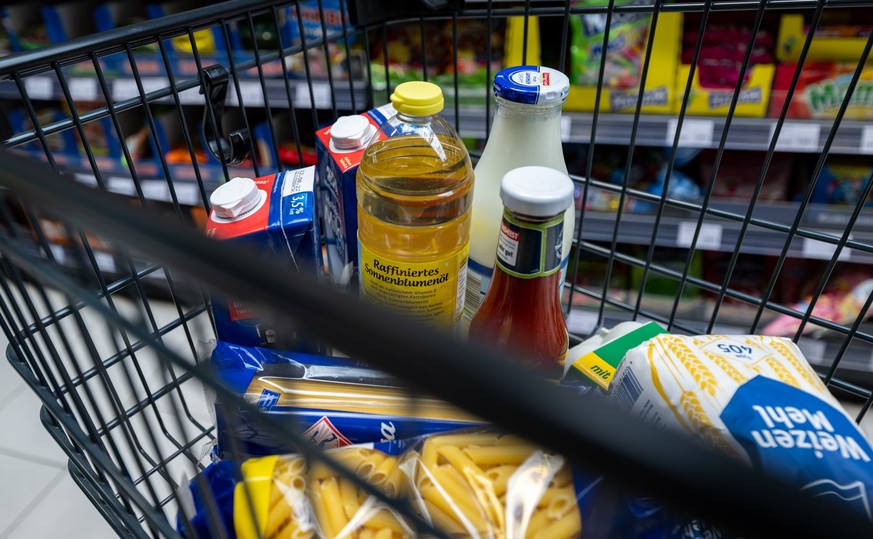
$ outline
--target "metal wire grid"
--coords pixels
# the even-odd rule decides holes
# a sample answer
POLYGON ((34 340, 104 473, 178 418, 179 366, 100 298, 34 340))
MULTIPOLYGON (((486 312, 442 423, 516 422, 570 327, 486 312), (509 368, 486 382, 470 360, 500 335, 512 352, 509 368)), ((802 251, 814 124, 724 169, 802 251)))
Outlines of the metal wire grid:
MULTIPOLYGON (((205 292, 172 267, 128 255, 127 250, 140 244, 113 244, 122 270, 110 276, 102 266, 91 236, 75 226, 66 225, 65 234, 75 248, 71 271, 109 310, 146 328, 151 338, 136 339, 105 313, 90 313, 76 294, 60 295, 18 267, 28 257, 6 241, 9 254, 4 258, 3 323, 12 344, 10 359, 47 405, 42 421, 70 456, 74 478, 120 534, 172 535, 171 507, 180 478, 171 471, 175 462, 204 464, 203 445, 213 436, 210 422, 191 411, 189 390, 202 373, 171 366, 151 373, 148 368, 166 364, 152 345, 176 339, 184 356, 194 362, 203 356, 202 345, 212 334, 205 292), (154 281, 171 304, 171 317, 164 319, 155 311, 154 281), (133 397, 122 396, 121 387, 131 390, 133 397), (111 344, 99 342, 104 332, 111 344)), ((634 318, 657 320, 680 332, 711 332, 725 297, 758 307, 749 331, 754 333, 765 310, 792 315, 845 335, 825 381, 868 398, 868 390, 832 379, 840 359, 853 340, 871 343, 873 336, 861 331, 862 315, 849 327, 812 317, 814 302, 804 313, 770 302, 778 270, 760 299, 728 287, 748 229, 756 226, 786 234, 777 266, 783 267, 793 237, 816 239, 837 246, 817 286, 818 298, 845 247, 873 253, 869 244, 849 237, 873 183, 869 182, 842 235, 838 237, 801 227, 803 213, 810 203, 811 186, 791 226, 754 217, 755 196, 745 214, 711 208, 709 200, 739 95, 739 83, 733 96, 708 189, 702 204, 692 204, 629 189, 628 178, 641 117, 642 95, 638 99, 630 130, 627 167, 621 187, 590 179, 595 151, 589 151, 585 171, 572 171, 583 188, 583 201, 591 186, 617 192, 623 202, 629 196, 658 203, 651 240, 644 259, 619 253, 623 204, 618 205, 609 248, 583 239, 587 220, 579 219, 575 266, 582 251, 602 256, 610 265, 602 291, 573 285, 569 291, 568 311, 577 293, 599 300, 598 325, 605 324, 611 307, 627 312, 634 318), (697 286, 718 295, 712 313, 702 326, 681 319, 677 314, 681 293, 677 293, 669 316, 643 309, 643 285, 634 301, 622 302, 608 295, 611 267, 618 262, 642 267, 644 284, 650 272, 676 278, 680 287, 697 286), (690 277, 691 255, 707 216, 740 222, 739 237, 723 283, 713 283, 690 277), (683 271, 670 270, 653 262, 658 226, 670 207, 698 212, 692 245, 683 271)), ((278 31, 279 3, 251 1, 217 5, 101 35, 91 36, 41 51, 0 59, 0 72, 15 84, 35 130, 14 134, 4 142, 8 148, 39 140, 51 167, 63 171, 47 139, 53 135, 75 129, 99 189, 108 188, 84 126, 109 117, 116 133, 123 141, 121 113, 141 109, 152 137, 158 139, 151 104, 169 100, 182 125, 188 124, 182 93, 204 87, 204 57, 198 52, 194 32, 218 24, 229 49, 229 26, 244 23, 253 31, 257 17, 272 17, 278 31), (41 125, 26 84, 27 78, 52 73, 70 110, 70 119, 41 125), (84 61, 91 65, 106 105, 79 115, 65 70, 84 61), (139 97, 115 102, 100 60, 119 53, 129 61, 139 97), (147 91, 138 70, 134 49, 155 42, 167 74, 169 87, 147 91), (188 36, 200 78, 179 80, 174 74, 165 42, 176 36, 188 36)), ((563 18, 562 66, 567 55, 568 14, 603 13, 609 22, 617 13, 651 12, 648 51, 643 60, 641 87, 650 69, 652 42, 660 12, 701 12, 701 30, 710 14, 722 10, 754 10, 756 31, 767 12, 776 9, 806 9, 812 13, 811 28, 816 28, 824 12, 833 7, 859 6, 858 2, 705 2, 667 3, 656 0, 652 5, 616 5, 611 0, 600 7, 544 6, 528 1, 521 7, 496 7, 493 1, 451 15, 457 64, 457 20, 484 17, 490 27, 494 19, 518 14, 563 18)), ((240 73, 255 68, 268 118, 272 115, 270 92, 262 67, 273 60, 281 63, 288 116, 299 159, 303 159, 295 98, 285 59, 296 52, 304 55, 333 41, 349 51, 349 39, 360 36, 368 50, 370 36, 379 33, 386 39, 393 25, 415 23, 424 30, 428 22, 445 19, 444 14, 346 29, 332 39, 306 40, 272 51, 262 51, 254 40, 254 58, 236 62, 231 54, 227 68, 241 109, 246 104, 240 73)), ((28 205, 8 204, 3 211, 9 239, 25 239, 56 267, 42 273, 42 279, 61 279, 60 264, 40 220, 43 211, 28 205)), ((354 80, 336 81, 328 62, 327 71, 332 119, 340 113, 337 99, 347 83, 353 112, 385 100, 373 92, 371 72, 367 69, 366 101, 358 103, 354 80)), ((836 119, 829 130, 813 177, 819 175, 870 51, 869 39, 836 119)), ((192 136, 182 130, 203 208, 208 211, 208 184, 197 163, 192 136)), ((171 167, 161 151, 157 154, 177 220, 185 221, 171 167)), ((683 97, 666 176, 672 170, 686 113, 695 60, 683 97)), ((126 146, 121 145, 140 206, 154 207, 142 189, 142 178, 126 146)), ((760 191, 786 115, 787 104, 778 119, 754 193, 760 191)), ((596 147, 601 95, 599 84, 590 129, 591 148, 596 147)), ((304 60, 313 125, 319 124, 312 77, 304 60)), ((215 132, 220 132, 213 102, 204 111, 215 132)), ((461 126, 461 104, 453 101, 454 124, 461 126)), ((483 129, 488 132, 492 111, 486 99, 483 129)), ((803 66, 810 39, 803 46, 799 65, 803 66)), ((256 176, 263 173, 256 158, 251 165, 256 176)), ((454 80, 454 95, 460 95, 457 74, 454 80)), ((747 52, 740 73, 750 67, 747 52)), ((604 60, 600 61, 599 81, 603 82, 604 60)), ((245 129, 250 127, 247 114, 241 114, 245 129)), ((699 33, 695 55, 699 53, 703 32, 699 33)), ((222 158, 222 169, 226 178, 230 171, 222 158)), ((422 30, 422 52, 428 54, 422 30)), ((271 148, 278 163, 278 147, 271 148)))

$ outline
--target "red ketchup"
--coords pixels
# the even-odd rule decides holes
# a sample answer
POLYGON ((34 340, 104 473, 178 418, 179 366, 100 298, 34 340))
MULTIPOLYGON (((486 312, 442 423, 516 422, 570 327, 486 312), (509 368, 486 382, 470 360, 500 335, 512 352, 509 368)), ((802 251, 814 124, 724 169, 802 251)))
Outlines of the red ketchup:
POLYGON ((503 350, 512 357, 528 362, 541 369, 547 376, 560 377, 568 347, 568 333, 560 302, 562 248, 564 211, 573 203, 573 182, 567 175, 547 167, 527 166, 511 170, 502 178, 500 194, 504 206, 492 282, 482 303, 472 319, 468 336, 470 340, 503 350))

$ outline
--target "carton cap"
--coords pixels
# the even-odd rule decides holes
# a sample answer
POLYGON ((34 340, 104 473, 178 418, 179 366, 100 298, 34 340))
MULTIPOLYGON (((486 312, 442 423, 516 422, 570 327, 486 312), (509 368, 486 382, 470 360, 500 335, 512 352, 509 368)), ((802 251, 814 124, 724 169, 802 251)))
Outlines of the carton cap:
POLYGON ((374 127, 365 117, 358 115, 353 116, 345 116, 339 117, 330 129, 331 141, 332 145, 339 151, 350 151, 363 149, 375 131, 374 127))
POLYGON ((251 178, 235 177, 228 182, 219 186, 210 196, 210 201, 215 216, 225 219, 234 219, 258 206, 261 196, 257 185, 251 178))

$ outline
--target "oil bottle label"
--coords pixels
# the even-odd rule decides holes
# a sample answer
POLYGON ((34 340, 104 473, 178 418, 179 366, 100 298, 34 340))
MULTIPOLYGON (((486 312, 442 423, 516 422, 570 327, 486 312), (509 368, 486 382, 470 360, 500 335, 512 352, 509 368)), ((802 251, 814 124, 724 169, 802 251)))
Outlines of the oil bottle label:
POLYGON ((496 262, 506 273, 519 278, 532 278, 550 275, 560 270, 563 238, 563 214, 550 222, 533 224, 519 222, 504 213, 499 233, 496 262))
POLYGON ((366 298, 386 308, 403 313, 411 318, 449 328, 458 325, 462 311, 466 281, 468 250, 466 246, 460 251, 447 257, 420 263, 394 260, 374 252, 359 242, 361 292, 366 298))

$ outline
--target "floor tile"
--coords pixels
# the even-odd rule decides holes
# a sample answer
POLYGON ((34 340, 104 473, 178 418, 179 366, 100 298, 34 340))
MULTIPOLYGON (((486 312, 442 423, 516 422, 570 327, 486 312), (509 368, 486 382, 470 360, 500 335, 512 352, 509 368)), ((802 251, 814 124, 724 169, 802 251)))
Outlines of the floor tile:
POLYGON ((0 410, 0 431, 4 433, 0 438, 0 454, 43 464, 51 465, 57 468, 65 468, 68 459, 56 442, 43 427, 39 415, 42 401, 28 388, 18 393, 0 410))
POLYGON ((101 515, 69 475, 67 471, 63 470, 59 479, 30 513, 23 515, 7 533, 5 537, 0 533, 0 539, 20 539, 58 537, 89 539, 109 539, 117 536, 101 515))
POLYGON ((40 498, 46 496, 50 489, 66 472, 56 467, 23 460, 0 454, 0 476, 4 485, 0 490, 0 538, 4 535, 5 531, 15 522, 19 515, 28 514, 37 506, 40 498))

